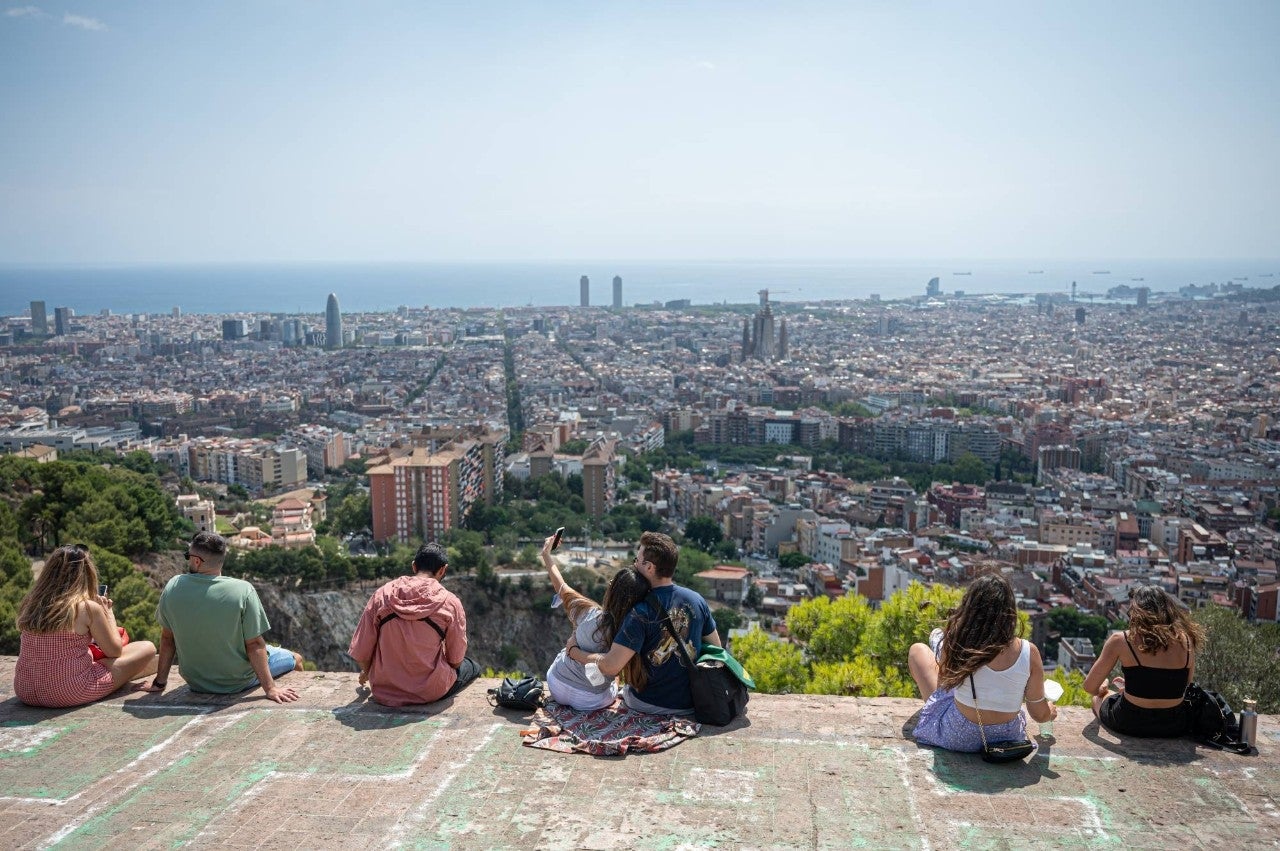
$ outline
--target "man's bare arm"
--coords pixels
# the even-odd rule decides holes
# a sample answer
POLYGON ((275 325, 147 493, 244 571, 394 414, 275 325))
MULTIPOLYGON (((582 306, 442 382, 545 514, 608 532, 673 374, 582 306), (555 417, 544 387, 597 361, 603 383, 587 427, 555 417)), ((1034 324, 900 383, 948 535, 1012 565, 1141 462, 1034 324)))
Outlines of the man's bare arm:
POLYGON ((261 635, 245 643, 249 661, 268 699, 278 703, 284 703, 296 701, 298 696, 295 690, 291 688, 279 689, 270 673, 266 641, 261 635))
POLYGON ((570 658, 583 664, 595 663, 606 677, 613 677, 623 670, 636 651, 615 642, 607 653, 586 653, 572 641, 567 649, 570 658))
POLYGON ((149 692, 161 692, 166 686, 176 652, 176 643, 173 632, 166 627, 162 629, 162 634, 158 653, 157 670, 150 686, 143 688, 149 692))

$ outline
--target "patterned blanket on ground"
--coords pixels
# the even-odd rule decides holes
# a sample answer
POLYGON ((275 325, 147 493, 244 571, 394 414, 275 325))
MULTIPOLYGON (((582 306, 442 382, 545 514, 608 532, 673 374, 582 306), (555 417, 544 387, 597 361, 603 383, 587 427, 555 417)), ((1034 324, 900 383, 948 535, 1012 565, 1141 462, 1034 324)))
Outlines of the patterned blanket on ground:
POLYGON ((580 711, 549 701, 534 714, 532 726, 521 731, 524 745, 564 753, 585 753, 595 755, 623 755, 634 751, 650 753, 668 749, 699 733, 700 727, 692 718, 652 715, 630 711, 619 700, 609 707, 588 711, 580 711))

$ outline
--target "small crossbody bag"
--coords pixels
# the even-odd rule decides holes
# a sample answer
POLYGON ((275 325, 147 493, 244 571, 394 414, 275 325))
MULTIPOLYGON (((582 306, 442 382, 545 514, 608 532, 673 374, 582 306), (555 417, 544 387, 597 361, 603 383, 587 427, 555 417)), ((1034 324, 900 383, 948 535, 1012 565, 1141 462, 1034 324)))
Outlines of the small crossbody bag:
POLYGON ((985 732, 972 675, 970 675, 970 684, 974 702, 974 710, 978 717, 978 724, 983 747, 982 756, 983 760, 992 763, 1005 763, 1023 760, 1035 750, 1034 745, 1029 739, 1011 740, 988 742, 985 732))

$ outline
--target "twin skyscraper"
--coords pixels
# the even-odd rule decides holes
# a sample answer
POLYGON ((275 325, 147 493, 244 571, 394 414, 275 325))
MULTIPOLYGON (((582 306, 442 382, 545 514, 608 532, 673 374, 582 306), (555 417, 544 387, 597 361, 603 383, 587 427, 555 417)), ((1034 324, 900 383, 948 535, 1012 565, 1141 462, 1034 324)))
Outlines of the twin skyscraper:
MULTIPOLYGON (((617 309, 622 308, 622 278, 619 276, 615 276, 612 281, 612 308, 617 309)), ((590 284, 588 275, 583 275, 580 279, 580 307, 586 307, 590 306, 590 284)))

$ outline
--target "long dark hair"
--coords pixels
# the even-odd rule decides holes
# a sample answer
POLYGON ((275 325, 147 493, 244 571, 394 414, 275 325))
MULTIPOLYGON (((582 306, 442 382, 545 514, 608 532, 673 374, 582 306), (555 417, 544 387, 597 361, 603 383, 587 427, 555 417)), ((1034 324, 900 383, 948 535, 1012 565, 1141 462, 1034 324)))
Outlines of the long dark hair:
MULTIPOLYGON (((609 582, 604 596, 601 615, 594 633, 595 640, 605 646, 611 645, 616 634, 627 614, 646 597, 651 589, 648 580, 632 567, 626 567, 617 571, 609 582)), ((644 669, 642 654, 635 653, 624 668, 624 678, 634 689, 642 690, 647 682, 647 675, 644 669)))
POLYGON ((1017 609, 1013 589, 1007 580, 1000 574, 989 574, 980 578, 968 587, 959 605, 952 613, 946 625, 939 670, 939 686, 943 688, 955 688, 974 672, 991 661, 1010 644, 1017 632, 1017 609))
POLYGON ((1129 615, 1129 634, 1140 650, 1153 655, 1177 643, 1193 654, 1207 637, 1202 626, 1191 619, 1187 611, 1170 595, 1163 589, 1157 586, 1143 586, 1134 590, 1131 597, 1129 615))

